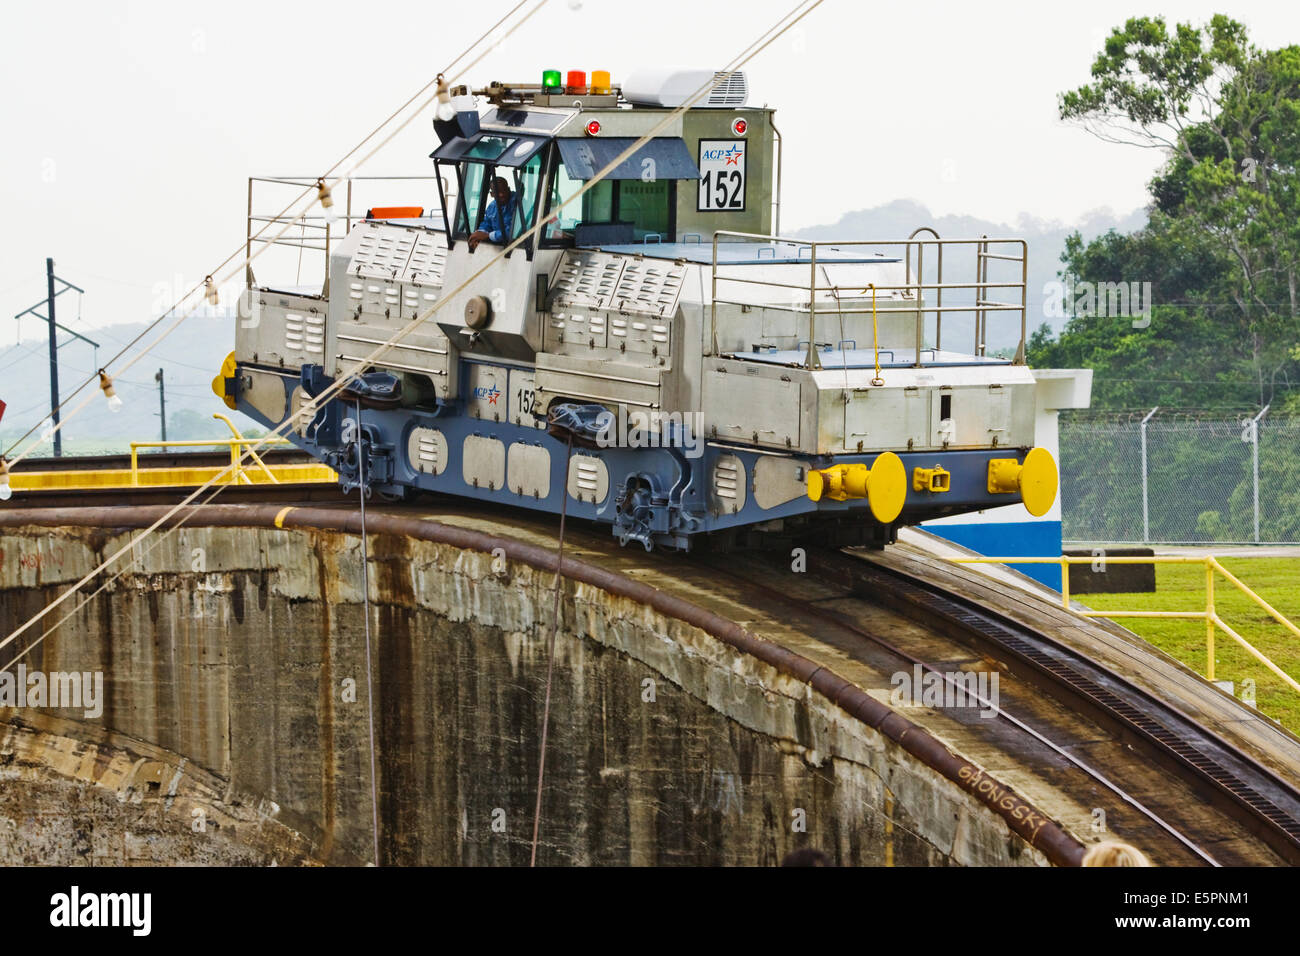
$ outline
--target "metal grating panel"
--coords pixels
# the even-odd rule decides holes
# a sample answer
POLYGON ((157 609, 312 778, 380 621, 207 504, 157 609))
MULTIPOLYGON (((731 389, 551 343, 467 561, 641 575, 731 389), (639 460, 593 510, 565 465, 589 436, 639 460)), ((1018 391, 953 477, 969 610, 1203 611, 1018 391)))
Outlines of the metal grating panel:
POLYGON ((285 351, 303 353, 307 355, 322 356, 324 352, 325 318, 322 314, 308 315, 292 312, 285 312, 285 351))
POLYGON ((715 85, 710 91, 706 101, 708 106, 730 106, 739 107, 744 105, 747 99, 747 82, 746 75, 742 72, 733 72, 728 75, 721 73, 715 73, 715 85))
POLYGON ((448 455, 448 443, 444 434, 438 429, 417 427, 412 430, 408 443, 408 456, 411 468, 420 473, 439 475, 446 469, 448 455))
POLYGON ((597 504, 605 500, 609 490, 609 473, 604 461, 593 456, 575 454, 570 460, 567 488, 568 494, 576 500, 597 504))
POLYGON ((357 247, 349 267, 349 274, 368 278, 373 277, 394 278, 405 270, 414 245, 414 232, 409 229, 366 220, 356 227, 361 230, 357 247))
POLYGON ((309 413, 298 416, 299 412, 311 402, 311 398, 300 385, 293 389, 291 396, 290 412, 294 417, 293 430, 302 437, 306 435, 315 417, 315 413, 309 413))
MULTIPOLYGON (((357 225, 358 236, 356 249, 348 266, 348 276, 360 279, 380 279, 412 284, 418 287, 436 287, 442 285, 447 253, 446 239, 443 233, 386 223, 366 221, 357 225)), ((353 287, 364 287, 364 283, 353 282, 353 287)))
POLYGON ((554 284, 554 302, 563 305, 608 308, 612 305, 625 259, 613 254, 589 250, 574 250, 566 254, 559 267, 554 284))
POLYGON ((685 274, 685 265, 673 263, 663 260, 631 259, 626 262, 615 293, 617 307, 621 310, 643 312, 661 316, 669 316, 675 313, 685 274))
POLYGON ((743 462, 735 455, 724 455, 719 457, 714 467, 713 478, 713 493, 718 507, 724 512, 734 513, 743 508, 746 500, 746 476, 743 462))
MULTIPOLYGON (((424 286, 441 286, 448 252, 445 236, 441 233, 431 233, 424 232, 416 234, 414 245, 402 277, 404 281, 424 286)), ((433 300, 422 303, 423 308, 428 308, 433 300)))

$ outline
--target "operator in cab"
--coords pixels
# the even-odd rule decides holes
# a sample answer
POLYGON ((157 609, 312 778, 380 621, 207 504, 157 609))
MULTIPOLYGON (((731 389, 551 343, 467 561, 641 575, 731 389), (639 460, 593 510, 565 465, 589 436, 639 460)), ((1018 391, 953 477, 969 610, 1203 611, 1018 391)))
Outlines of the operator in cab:
POLYGON ((477 230, 468 237, 469 249, 474 250, 480 242, 487 241, 498 244, 507 242, 510 236, 517 205, 517 198, 512 192, 506 179, 502 177, 495 177, 492 182, 492 191, 493 199, 489 203, 477 230))

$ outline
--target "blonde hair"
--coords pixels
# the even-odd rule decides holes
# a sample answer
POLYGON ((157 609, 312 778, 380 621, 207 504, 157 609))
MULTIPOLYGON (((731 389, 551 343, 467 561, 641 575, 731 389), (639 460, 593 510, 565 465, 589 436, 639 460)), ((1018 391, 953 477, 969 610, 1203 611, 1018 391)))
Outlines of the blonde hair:
POLYGON ((1097 844, 1088 850, 1083 859, 1082 866, 1087 867, 1150 867, 1151 863, 1141 851, 1131 845, 1116 841, 1110 841, 1097 844))

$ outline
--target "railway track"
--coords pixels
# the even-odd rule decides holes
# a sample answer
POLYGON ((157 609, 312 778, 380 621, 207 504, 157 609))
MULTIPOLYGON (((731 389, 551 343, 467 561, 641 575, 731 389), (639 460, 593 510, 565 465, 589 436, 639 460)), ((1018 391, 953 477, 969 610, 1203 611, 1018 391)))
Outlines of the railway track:
MULTIPOLYGON (((1239 748, 1199 720, 1149 694, 1120 675, 1039 630, 934 583, 876 562, 868 555, 825 551, 809 553, 807 572, 796 585, 787 569, 766 561, 740 565, 712 562, 713 570, 746 586, 757 601, 782 603, 792 613, 840 633, 820 635, 886 669, 892 656, 897 669, 947 675, 958 669, 996 668, 1004 674, 999 701, 980 700, 980 705, 997 711, 984 734, 991 746, 1012 749, 1069 792, 1094 794, 1107 822, 1152 853, 1158 862, 1217 866, 1300 862, 1300 793, 1295 784, 1241 754, 1239 748), (899 617, 920 625, 920 635, 899 627, 899 617)), ((981 726, 979 717, 964 721, 968 728, 981 726)))
MULTIPOLYGON (((997 719, 980 718, 974 711, 943 714, 962 735, 960 751, 1005 779, 1009 764, 1013 774, 1032 773, 1075 803, 1103 811, 1098 819, 1165 865, 1255 865, 1300 863, 1300 788, 1186 708, 1160 699, 1110 667, 1057 639, 1050 628, 1028 624, 1008 605, 994 610, 941 580, 952 568, 914 574, 889 566, 888 554, 810 550, 806 573, 796 575, 776 555, 639 555, 635 558, 695 602, 708 592, 785 621, 883 675, 867 692, 888 690, 888 674, 919 667, 927 673, 980 670, 997 671, 1002 679, 997 699, 980 701, 997 719)), ((430 518, 499 521, 505 535, 517 524, 521 533, 545 533, 549 522, 536 515, 506 516, 468 506, 464 500, 425 499, 414 505, 376 507, 376 513, 398 517, 397 534, 430 518)), ((221 524, 247 504, 338 504, 341 523, 352 510, 334 486, 227 486, 216 500, 227 504, 213 520, 221 524)), ((631 557, 598 529, 578 525, 570 530, 572 552, 614 568, 631 557)), ((185 490, 131 489, 117 492, 116 505, 152 505, 178 500, 185 490)), ((50 492, 26 506, 77 520, 66 508, 90 503, 81 492, 71 502, 50 492)), ((925 726, 944 741, 943 719, 925 726)), ((125 517, 133 507, 112 510, 125 517)))

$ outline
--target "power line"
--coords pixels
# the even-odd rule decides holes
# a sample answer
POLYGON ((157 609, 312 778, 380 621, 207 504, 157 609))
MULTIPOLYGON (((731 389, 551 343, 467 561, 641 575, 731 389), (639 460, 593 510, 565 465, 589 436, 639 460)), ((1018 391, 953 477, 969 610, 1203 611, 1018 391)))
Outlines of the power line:
MULTIPOLYGON (((268 442, 281 437, 285 431, 329 401, 352 382, 360 370, 374 363, 482 275, 524 243, 535 240, 546 224, 539 216, 538 222, 489 258, 454 289, 444 290, 438 300, 359 362, 352 371, 336 380, 261 438, 251 441, 240 457, 192 492, 80 579, 0 641, 1 650, 77 593, 90 581, 184 509, 191 513, 214 498, 215 493, 199 505, 192 504, 196 499, 268 442)), ((713 89, 824 2, 820 0, 806 0, 789 12, 679 106, 670 111, 652 128, 625 148, 568 198, 555 207, 557 211, 578 201, 589 191, 609 176, 611 172, 713 89)), ((506 33, 507 37, 545 4, 544 0, 506 33)))
MULTIPOLYGON (((105 368, 119 359, 170 315, 175 314, 179 309, 244 251, 245 269, 275 241, 284 235, 305 213, 310 204, 290 220, 272 240, 250 255, 246 250, 248 239, 258 239, 318 185, 308 185, 278 213, 264 224, 256 233, 238 246, 212 270, 203 284, 194 286, 170 308, 156 318, 138 335, 120 351, 105 363, 105 368)), ((519 0, 512 8, 458 55, 449 67, 419 89, 325 172, 316 182, 322 190, 330 177, 382 130, 430 88, 443 81, 444 75, 526 4, 529 0, 519 0)), ((433 101, 436 96, 428 98, 373 149, 354 164, 346 175, 351 175, 400 132, 433 101)), ((128 361, 122 370, 129 369, 192 314, 193 308, 183 315, 148 347, 128 361)), ((549 1, 542 0, 494 42, 489 51, 512 34, 549 1)), ((51 411, 54 416, 96 377, 91 376, 81 383, 69 396, 51 411)), ((42 422, 38 421, 0 456, 7 457, 14 447, 32 435, 42 422)), ((9 461, 11 466, 21 462, 35 446, 31 445, 9 461)), ((80 413, 89 402, 84 401, 65 416, 70 419, 80 413)), ((483 51, 466 68, 470 68, 487 55, 483 51)), ((56 436, 61 427, 56 420, 54 428, 56 436)), ((338 184, 343 177, 334 177, 334 185, 338 184)), ((237 273, 231 272, 224 277, 231 278, 237 273)))

